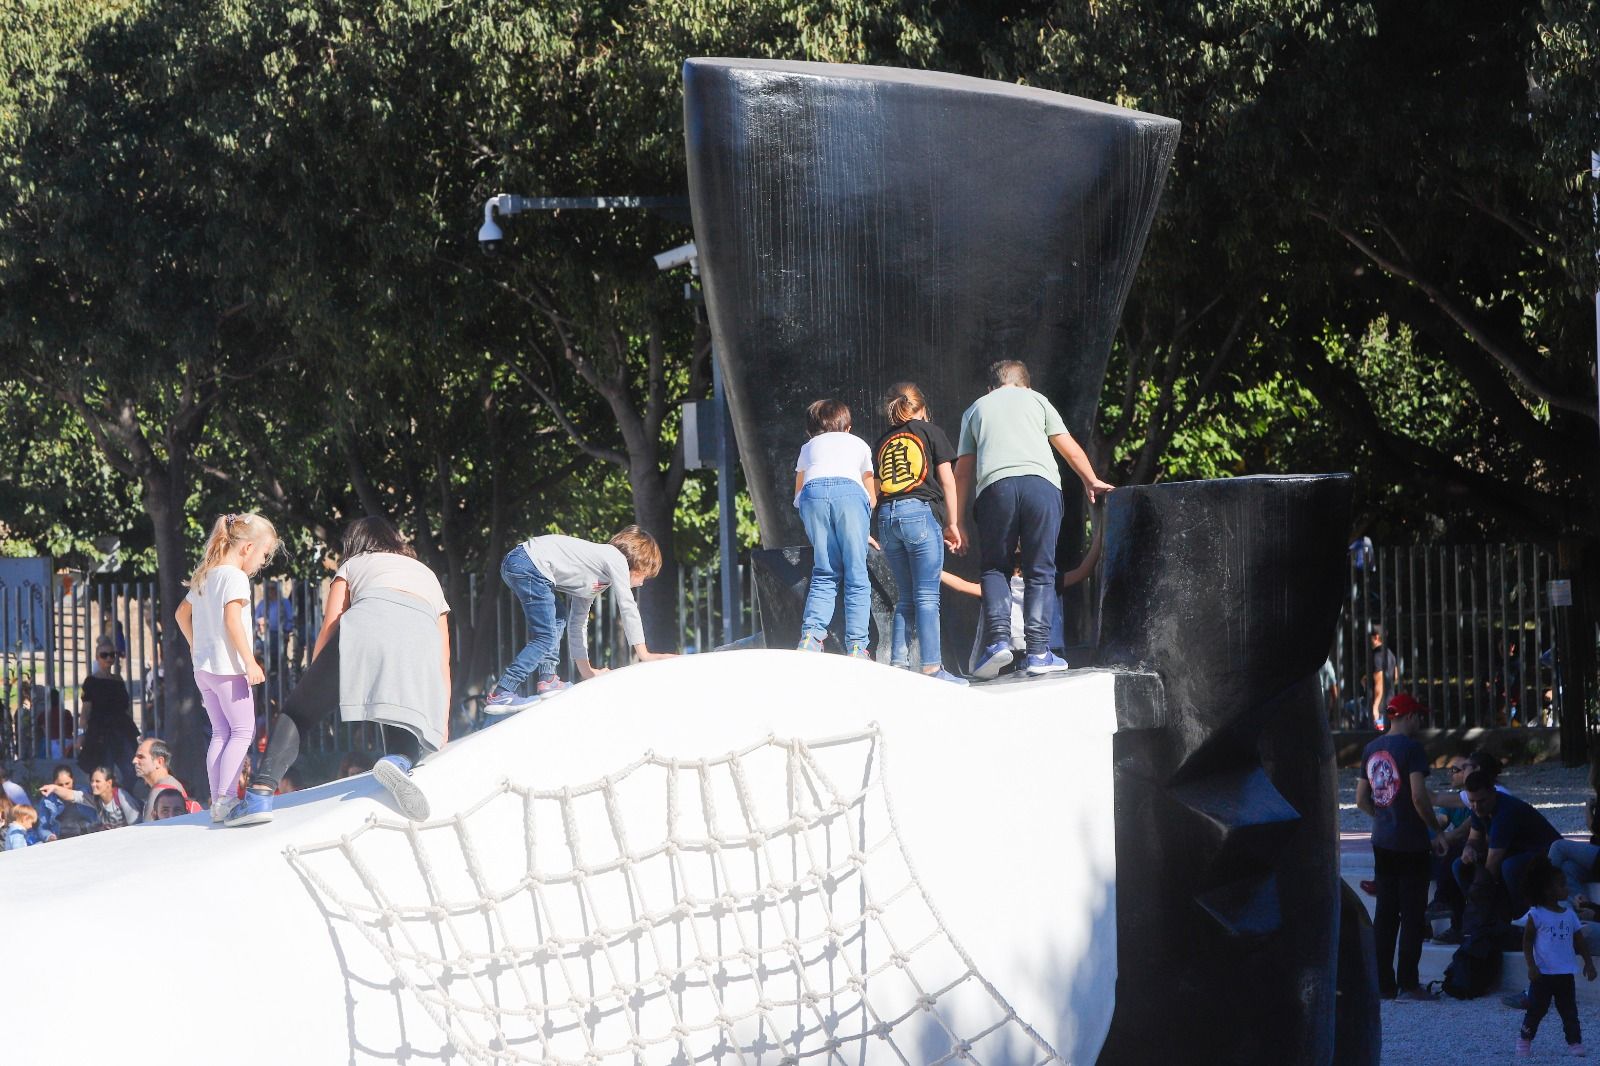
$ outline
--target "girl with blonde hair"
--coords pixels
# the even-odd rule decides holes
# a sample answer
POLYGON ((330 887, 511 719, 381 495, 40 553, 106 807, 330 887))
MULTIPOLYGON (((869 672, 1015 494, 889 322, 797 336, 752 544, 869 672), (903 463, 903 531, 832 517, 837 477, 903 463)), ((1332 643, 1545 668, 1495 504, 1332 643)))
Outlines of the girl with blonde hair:
POLYGON ((212 821, 221 822, 235 803, 234 786, 239 769, 255 733, 255 706, 251 687, 264 682, 264 672, 255 658, 247 621, 251 600, 250 578, 274 556, 279 543, 273 524, 262 516, 247 513, 221 515, 214 524, 200 561, 189 582, 189 591, 176 612, 176 620, 190 646, 195 678, 213 730, 206 757, 212 821))

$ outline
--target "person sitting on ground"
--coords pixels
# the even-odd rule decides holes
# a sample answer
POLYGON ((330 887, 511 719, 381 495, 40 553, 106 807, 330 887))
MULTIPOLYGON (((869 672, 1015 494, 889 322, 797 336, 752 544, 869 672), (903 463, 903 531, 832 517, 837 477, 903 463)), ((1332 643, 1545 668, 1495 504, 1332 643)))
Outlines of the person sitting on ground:
POLYGON ((150 805, 150 821, 159 821, 183 816, 186 812, 186 805, 183 795, 175 788, 162 788, 153 793, 153 801, 150 805))
MULTIPOLYGON (((1050 650, 1050 609, 1055 600, 1056 552, 1063 507, 1060 477, 1052 448, 1080 478, 1091 503, 1114 487, 1101 479, 1049 400, 1032 390, 1028 370, 1021 361, 1003 360, 990 366, 990 392, 972 404, 962 417, 955 474, 960 515, 972 515, 977 527, 984 609, 984 653, 971 669, 974 677, 989 681, 1013 661, 1008 575, 1013 557, 1020 550, 1024 578, 1025 654, 1023 673, 1040 674, 1068 669, 1068 664, 1050 650), (966 501, 975 493, 976 499, 970 508, 966 501)), ((962 541, 972 540, 963 529, 962 541)))
POLYGON ((1460 861, 1470 829, 1471 809, 1468 795, 1463 786, 1467 775, 1480 771, 1486 774, 1500 793, 1508 792, 1498 781, 1503 768, 1501 760, 1488 750, 1479 748, 1465 757, 1452 759, 1448 768, 1451 790, 1434 794, 1434 803, 1449 823, 1444 831, 1446 855, 1439 859, 1440 879, 1434 905, 1430 906, 1430 914, 1448 913, 1452 921, 1448 930, 1434 937, 1435 943, 1452 944, 1462 942, 1466 902, 1464 886, 1471 879, 1471 870, 1463 880, 1460 861))
POLYGON ((1366 746, 1358 773, 1356 805, 1373 819, 1372 841, 1377 901, 1373 920, 1380 996, 1427 1000, 1435 998, 1420 982, 1418 970, 1424 934, 1427 891, 1431 870, 1430 851, 1442 851, 1442 842, 1435 831, 1431 797, 1426 787, 1428 760, 1424 748, 1414 739, 1425 717, 1425 707, 1403 692, 1389 702, 1390 730, 1366 746))
POLYGON ((1596 911, 1586 893, 1586 885, 1600 878, 1597 868, 1600 864, 1600 834, 1597 834, 1596 814, 1600 796, 1591 796, 1585 805, 1590 837, 1588 842, 1559 839, 1552 843, 1547 854, 1551 863, 1564 874, 1569 888, 1572 907, 1582 917, 1593 915, 1596 911))
POLYGON ((406 817, 420 821, 428 816, 427 800, 410 775, 422 752, 438 750, 447 740, 450 688, 449 605, 436 575, 421 561, 396 528, 381 517, 369 516, 352 522, 342 537, 343 561, 333 578, 311 663, 285 701, 245 796, 223 822, 231 828, 270 822, 281 776, 297 759, 302 738, 336 710, 343 721, 379 724, 388 754, 373 766, 373 772, 406 817))
POLYGON ((65 788, 58 783, 41 787, 41 793, 57 796, 65 801, 90 807, 95 813, 95 828, 101 830, 136 824, 140 818, 140 810, 129 795, 117 786, 114 772, 110 767, 98 766, 92 771, 90 779, 90 793, 87 799, 81 791, 73 789, 70 780, 65 788))
POLYGON ((165 741, 159 738, 147 738, 140 743, 135 753, 133 762, 136 771, 149 789, 142 813, 142 821, 153 820, 156 800, 163 791, 175 791, 186 801, 187 793, 182 784, 170 771, 171 749, 165 741))
POLYGON ((48 840, 63 836, 76 836, 84 830, 84 823, 92 820, 92 815, 77 808, 79 801, 71 797, 78 795, 73 789, 74 777, 71 768, 62 763, 54 768, 52 782, 40 787, 41 800, 38 805, 40 834, 48 840))
POLYGON ((1575 998, 1575 979, 1578 957, 1582 957, 1584 978, 1593 982, 1597 975, 1577 913, 1565 902, 1569 891, 1565 876, 1542 857, 1534 856, 1524 872, 1524 884, 1532 903, 1524 930, 1523 951, 1530 982, 1528 1007, 1515 1045, 1516 1056, 1527 1056, 1541 1022, 1553 999, 1561 1019, 1570 1057, 1585 1056, 1575 998))
POLYGON ((25 789, 10 778, 10 773, 6 767, 0 767, 0 790, 13 805, 24 804, 28 803, 28 797, 25 789))
MULTIPOLYGON (((1458 864, 1458 874, 1470 908, 1476 900, 1484 903, 1484 922, 1491 921, 1497 915, 1508 918, 1521 915, 1529 908, 1522 882, 1522 872, 1535 857, 1546 858, 1550 845, 1561 836, 1533 806, 1512 795, 1499 791, 1489 775, 1481 770, 1467 775, 1465 786, 1473 811, 1467 843, 1458 864)), ((1472 933, 1480 922, 1468 919, 1466 932, 1472 933)))
POLYGON ((536 536, 509 550, 502 563, 500 575, 522 606, 527 626, 527 641, 484 698, 484 714, 501 715, 519 711, 568 687, 555 674, 561 634, 566 633, 573 665, 585 680, 607 672, 591 664, 587 643, 588 620, 593 601, 610 590, 627 642, 640 662, 672 658, 672 653, 652 652, 648 647, 633 590, 660 572, 661 550, 653 537, 637 525, 629 525, 602 545, 563 535, 536 536), (530 676, 537 675, 535 692, 521 696, 518 690, 530 676), (564 621, 557 614, 557 593, 565 597, 568 607, 564 621))
POLYGON ((38 842, 32 835, 37 825, 38 816, 35 808, 27 804, 18 804, 12 806, 7 813, 4 831, 4 851, 20 850, 38 842))

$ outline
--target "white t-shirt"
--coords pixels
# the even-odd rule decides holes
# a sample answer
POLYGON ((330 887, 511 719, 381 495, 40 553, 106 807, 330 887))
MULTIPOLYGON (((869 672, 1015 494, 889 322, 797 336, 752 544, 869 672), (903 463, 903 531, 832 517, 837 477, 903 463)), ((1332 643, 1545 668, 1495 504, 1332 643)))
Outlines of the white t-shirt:
POLYGON ((450 610, 437 577, 430 568, 418 560, 398 553, 377 551, 359 554, 345 561, 335 573, 335 579, 344 579, 349 587, 350 604, 357 602, 366 590, 388 589, 409 594, 424 600, 440 615, 450 610))
MULTIPOLYGON (((827 432, 810 438, 802 448, 796 461, 795 470, 804 473, 804 482, 808 483, 821 478, 834 477, 853 479, 865 485, 863 475, 873 472, 873 460, 870 446, 861 438, 846 432, 827 432)), ((797 504, 799 497, 798 493, 795 498, 797 504)))
POLYGON ((249 578, 240 568, 230 565, 218 565, 207 571, 199 587, 190 589, 184 599, 192 605, 192 625, 193 633, 192 660, 194 669, 221 676, 237 676, 246 674, 246 665, 242 655, 228 642, 224 619, 224 608, 227 603, 243 600, 241 623, 248 638, 251 597, 249 578))
POLYGON ((1529 908, 1528 919, 1535 927, 1534 962, 1542 973, 1548 975, 1575 974, 1580 971, 1573 936, 1582 930, 1581 919, 1563 902, 1559 912, 1552 912, 1538 905, 1529 908))

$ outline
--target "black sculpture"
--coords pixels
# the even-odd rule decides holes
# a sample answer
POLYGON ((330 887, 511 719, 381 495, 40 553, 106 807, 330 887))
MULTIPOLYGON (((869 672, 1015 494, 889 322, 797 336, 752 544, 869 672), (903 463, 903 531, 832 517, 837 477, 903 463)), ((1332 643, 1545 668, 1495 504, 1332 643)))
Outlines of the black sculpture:
MULTIPOLYGON (((1175 121, 1030 89, 920 71, 699 58, 684 66, 690 193, 709 315, 764 544, 779 550, 805 541, 790 500, 806 402, 825 393, 850 402, 865 436, 876 428, 875 401, 891 380, 916 379, 947 428, 984 388, 983 370, 994 358, 1021 358, 1079 435, 1092 419, 1116 325, 1177 138, 1175 121)), ((1116 771, 1120 990, 1101 1063, 1376 1063, 1379 1048, 1374 974, 1364 912, 1339 892, 1331 743, 1314 682, 1337 612, 1349 489, 1344 477, 1266 478, 1120 489, 1109 496, 1099 615, 1098 665, 1118 668, 1116 771)), ((790 645, 804 594, 803 548, 761 553, 757 566, 769 647, 790 645)))
POLYGON ((954 434, 960 414, 983 391, 986 366, 1000 358, 1022 358, 1075 434, 1084 435, 1098 400, 1113 336, 1179 135, 1176 121, 1041 90, 939 73, 870 67, 752 60, 690 59, 684 69, 689 184, 699 259, 716 353, 723 371, 741 456, 765 547, 806 543, 793 506, 793 460, 804 440, 805 404, 821 395, 838 395, 855 411, 856 431, 870 439, 882 422, 875 409, 888 384, 910 378, 923 388, 935 417, 954 434))
POLYGON ((1165 726, 1140 730, 1148 715, 1124 713, 1116 742, 1119 996, 1101 1064, 1202 1061, 1238 1063, 1371 1063, 1376 1024, 1375 978, 1358 960, 1345 981, 1344 1043, 1336 1049, 1335 993, 1340 983, 1340 902, 1332 745, 1317 677, 1339 610, 1350 499, 1347 477, 1239 478, 1119 489, 1109 497, 1101 589, 1097 665, 1152 671, 1161 678, 1166 704, 1165 726))

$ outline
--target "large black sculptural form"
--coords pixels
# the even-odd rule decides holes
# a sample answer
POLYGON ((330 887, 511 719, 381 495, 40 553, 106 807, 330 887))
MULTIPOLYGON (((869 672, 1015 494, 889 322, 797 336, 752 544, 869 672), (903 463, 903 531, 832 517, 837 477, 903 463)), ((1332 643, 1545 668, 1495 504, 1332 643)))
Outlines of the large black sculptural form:
POLYGON ((821 64, 693 58, 684 67, 689 179, 701 273, 739 447, 766 547, 806 542, 791 501, 794 457, 804 439, 804 406, 822 394, 843 398, 866 433, 885 388, 895 380, 915 380, 952 434, 961 410, 983 391, 987 365, 1000 358, 1024 359, 1075 435, 1084 436, 1098 400, 1113 336, 1179 135, 1176 121, 1034 89, 931 72, 821 64))
MULTIPOLYGON (((804 535, 789 501, 807 402, 837 395, 857 410, 857 431, 871 437, 876 399, 893 380, 915 379, 947 428, 984 388, 984 370, 995 358, 1021 358, 1079 436, 1092 422, 1116 326, 1177 140, 1177 122, 1042 91, 923 71, 697 58, 684 67, 691 203, 712 331, 764 544, 772 550, 763 596, 795 597, 804 535)), ((1362 943, 1364 912, 1339 893, 1331 741, 1313 685, 1337 612, 1349 484, 1342 477, 1266 478, 1120 489, 1108 498, 1094 665, 1118 671, 1116 739, 1118 998, 1100 1063, 1373 1063, 1378 1060, 1375 981, 1362 943)), ((762 605, 775 628, 798 616, 795 602, 762 605)))

